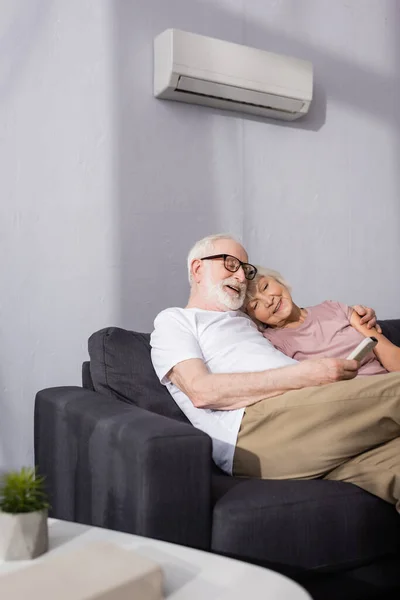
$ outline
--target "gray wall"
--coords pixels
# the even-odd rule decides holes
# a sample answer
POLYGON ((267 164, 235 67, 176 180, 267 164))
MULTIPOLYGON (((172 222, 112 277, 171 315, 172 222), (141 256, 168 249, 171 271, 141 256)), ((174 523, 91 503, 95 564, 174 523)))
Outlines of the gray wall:
POLYGON ((86 357, 86 340, 92 331, 111 324, 149 331, 154 315, 165 306, 185 303, 187 292, 185 254, 198 237, 222 230, 242 236, 252 260, 280 269, 293 284, 296 299, 303 305, 331 298, 374 305, 381 317, 399 317, 400 189, 399 159, 400 151, 400 69, 400 4, 395 0, 282 0, 38 0, 2 0, 0 12, 0 159, 1 168, 0 245, 0 468, 32 461, 32 423, 34 392, 43 387, 79 383, 80 362, 86 357), (157 33, 171 26, 309 59, 315 64, 316 90, 312 113, 302 122, 286 125, 185 105, 157 101, 152 98, 152 39, 157 33))

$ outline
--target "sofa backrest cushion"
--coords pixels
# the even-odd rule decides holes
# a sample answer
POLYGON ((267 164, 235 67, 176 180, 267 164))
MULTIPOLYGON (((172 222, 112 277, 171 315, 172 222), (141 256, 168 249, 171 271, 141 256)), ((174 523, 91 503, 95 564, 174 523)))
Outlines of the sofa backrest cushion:
POLYGON ((382 333, 394 344, 400 347, 400 319, 386 319, 388 320, 378 321, 382 329, 382 333))
MULTIPOLYGON (((161 385, 153 368, 150 355, 150 335, 146 333, 140 333, 115 327, 109 327, 96 332, 89 338, 90 372, 94 388, 99 393, 116 397, 123 401, 134 404, 150 411, 184 422, 189 422, 185 416, 176 404, 165 387, 161 385)), ((387 320, 380 322, 384 333, 394 343, 400 346, 400 320, 387 320)))
POLYGON ((105 395, 111 395, 123 401, 134 404, 147 410, 184 422, 188 422, 186 417, 174 401, 168 391, 159 381, 152 365, 150 353, 150 335, 127 330, 115 327, 109 327, 96 332, 89 338, 88 346, 90 358, 90 371, 95 391, 105 395))

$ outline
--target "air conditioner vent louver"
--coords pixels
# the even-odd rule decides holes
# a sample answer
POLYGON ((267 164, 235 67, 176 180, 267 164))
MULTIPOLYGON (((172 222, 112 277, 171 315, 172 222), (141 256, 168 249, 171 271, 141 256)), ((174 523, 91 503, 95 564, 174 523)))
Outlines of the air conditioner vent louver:
MULTIPOLYGON (((241 101, 219 95, 215 95, 208 93, 179 88, 180 76, 177 88, 175 88, 175 91, 181 94, 186 94, 218 101, 227 102, 232 103, 232 110, 240 110, 240 107, 246 106, 269 110, 278 110, 273 105, 263 104, 257 104, 253 102, 240 100, 241 101)), ((286 113, 290 114, 294 114, 298 111, 281 108, 279 110, 286 113)), ((296 99, 290 99, 295 102, 296 102, 296 99)), ((303 105, 305 103, 300 103, 303 105)))

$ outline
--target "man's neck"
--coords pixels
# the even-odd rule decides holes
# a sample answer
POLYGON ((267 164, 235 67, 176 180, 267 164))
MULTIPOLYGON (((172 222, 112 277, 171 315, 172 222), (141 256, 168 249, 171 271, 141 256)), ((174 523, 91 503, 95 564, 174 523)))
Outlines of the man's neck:
POLYGON ((220 312, 226 312, 228 309, 218 306, 217 306, 215 302, 209 301, 205 298, 199 294, 192 292, 189 298, 188 305, 184 308, 195 308, 205 310, 220 312))

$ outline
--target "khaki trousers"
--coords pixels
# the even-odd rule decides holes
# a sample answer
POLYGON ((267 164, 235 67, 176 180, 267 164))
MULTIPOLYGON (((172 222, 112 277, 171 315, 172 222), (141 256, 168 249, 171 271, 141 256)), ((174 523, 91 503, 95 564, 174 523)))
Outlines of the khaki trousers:
POLYGON ((400 513, 400 372, 382 375, 363 377, 327 385, 288 392, 277 397, 263 400, 247 408, 244 415, 239 433, 234 457, 233 472, 235 476, 248 476, 270 479, 302 479, 321 478, 350 482, 395 505, 400 513))

